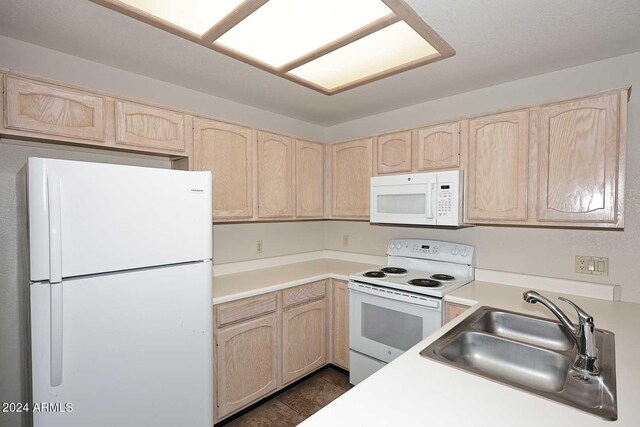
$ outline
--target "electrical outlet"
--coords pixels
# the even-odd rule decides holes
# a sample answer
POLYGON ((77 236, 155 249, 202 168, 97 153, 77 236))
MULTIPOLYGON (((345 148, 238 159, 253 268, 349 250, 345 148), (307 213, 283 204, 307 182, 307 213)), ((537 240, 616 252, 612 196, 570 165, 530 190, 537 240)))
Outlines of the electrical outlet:
POLYGON ((348 247, 349 245, 349 235, 343 235, 342 244, 343 247, 348 247))
POLYGON ((256 253, 263 253, 263 241, 261 240, 257 240, 256 243, 256 253))
POLYGON ((607 257, 579 256, 575 256, 575 269, 576 273, 595 275, 600 275, 607 276, 609 272, 609 261, 607 257))

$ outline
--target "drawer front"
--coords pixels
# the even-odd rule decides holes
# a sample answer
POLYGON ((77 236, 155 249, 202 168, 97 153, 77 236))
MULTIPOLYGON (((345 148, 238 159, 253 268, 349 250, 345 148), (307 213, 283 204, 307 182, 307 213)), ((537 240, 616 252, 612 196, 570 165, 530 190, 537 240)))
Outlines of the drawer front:
POLYGON ((326 291, 326 280, 320 281, 284 290, 283 293, 283 304, 285 308, 317 299, 324 298, 326 291))
POLYGON ((116 101, 115 105, 116 111, 116 143, 126 145, 181 152, 185 152, 185 119, 183 114, 176 112, 136 103, 123 101, 116 101))
POLYGON ((106 137, 105 112, 105 101, 103 97, 81 92, 68 88, 15 77, 6 76, 5 105, 5 128, 97 141, 105 141, 106 137))
POLYGON ((256 317, 267 314, 272 313, 277 311, 277 292, 267 294, 222 304, 215 307, 215 311, 216 329, 229 324, 256 317))

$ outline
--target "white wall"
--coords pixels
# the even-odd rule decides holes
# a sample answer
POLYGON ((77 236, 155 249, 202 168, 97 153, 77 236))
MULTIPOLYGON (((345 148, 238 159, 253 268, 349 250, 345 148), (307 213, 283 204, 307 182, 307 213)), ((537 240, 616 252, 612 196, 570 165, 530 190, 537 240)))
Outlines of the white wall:
POLYGON ((522 105, 539 103, 558 98, 576 96, 606 89, 634 85, 635 89, 629 102, 625 224, 625 231, 552 229, 483 226, 460 230, 375 226, 365 223, 327 222, 326 248, 380 255, 384 254, 385 246, 388 240, 395 237, 421 237, 457 241, 477 246, 477 267, 571 279, 616 284, 622 286, 622 300, 640 302, 640 269, 637 264, 640 251, 640 132, 640 69, 640 53, 628 55, 487 88, 345 123, 328 129, 328 140, 333 141, 360 137, 382 132, 440 122, 459 117, 522 105), (607 277, 583 275, 574 272, 574 255, 589 255, 610 257, 610 273, 607 277), (342 237, 345 233, 350 236, 350 247, 342 248, 342 237))
POLYGON ((226 120, 249 126, 320 142, 324 141, 324 127, 245 105, 133 73, 111 67, 14 39, 0 36, 0 67, 61 81, 132 98, 159 104, 172 108, 200 114, 220 120, 226 120))

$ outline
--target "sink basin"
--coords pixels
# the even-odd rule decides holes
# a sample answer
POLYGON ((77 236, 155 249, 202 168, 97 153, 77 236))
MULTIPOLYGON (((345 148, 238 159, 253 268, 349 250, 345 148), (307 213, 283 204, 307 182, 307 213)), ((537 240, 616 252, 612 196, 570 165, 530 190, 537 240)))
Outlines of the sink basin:
POLYGON ((563 389, 572 361, 562 354, 536 347, 519 343, 488 334, 475 332, 462 332, 450 343, 440 351, 440 355, 446 359, 458 365, 465 366, 468 370, 500 380, 521 384, 541 391, 552 392, 558 392, 563 389))
POLYGON ((575 342, 561 324, 557 322, 500 311, 492 311, 485 312, 485 314, 473 323, 472 327, 476 330, 530 344, 554 350, 568 351, 574 348, 575 342))
POLYGON ((424 357, 514 388, 576 408, 608 420, 617 420, 614 333, 596 329, 596 345, 599 350, 598 363, 601 371, 599 375, 586 375, 572 367, 576 354, 576 347, 573 340, 560 324, 550 320, 488 307, 481 307, 419 353, 424 357))

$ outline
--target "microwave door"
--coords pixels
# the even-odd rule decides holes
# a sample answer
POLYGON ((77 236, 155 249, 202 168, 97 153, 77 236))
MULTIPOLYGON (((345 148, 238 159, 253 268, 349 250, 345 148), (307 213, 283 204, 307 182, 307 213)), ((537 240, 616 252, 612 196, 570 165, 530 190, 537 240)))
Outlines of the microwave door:
POLYGON ((436 224, 436 209, 435 182, 423 183, 373 186, 371 193, 371 214, 370 221, 376 223, 424 224, 436 224))

